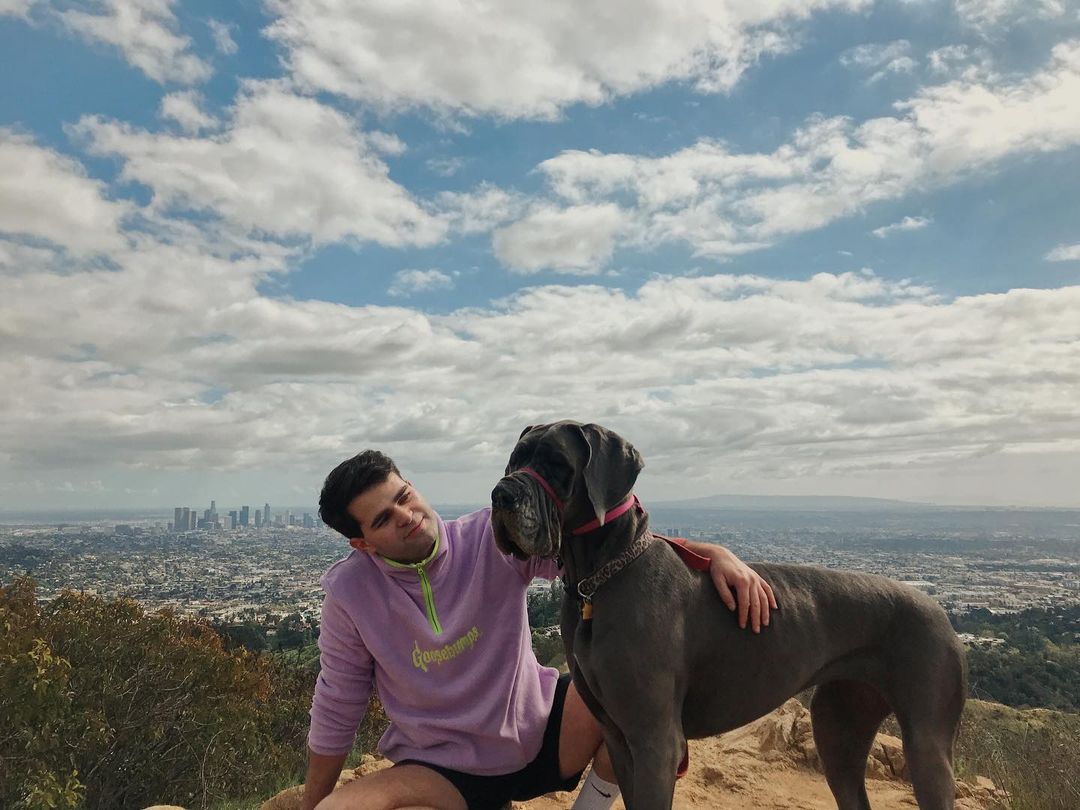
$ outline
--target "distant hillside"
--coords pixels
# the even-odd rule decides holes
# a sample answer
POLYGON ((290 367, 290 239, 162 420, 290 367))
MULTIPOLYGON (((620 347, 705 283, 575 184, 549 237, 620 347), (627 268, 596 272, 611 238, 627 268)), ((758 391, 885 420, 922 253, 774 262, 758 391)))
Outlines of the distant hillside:
POLYGON ((941 511, 942 507, 931 504, 880 498, 842 496, 764 496, 742 495, 714 495, 697 498, 673 501, 650 501, 649 507, 676 510, 680 509, 745 510, 832 512, 858 512, 941 511))

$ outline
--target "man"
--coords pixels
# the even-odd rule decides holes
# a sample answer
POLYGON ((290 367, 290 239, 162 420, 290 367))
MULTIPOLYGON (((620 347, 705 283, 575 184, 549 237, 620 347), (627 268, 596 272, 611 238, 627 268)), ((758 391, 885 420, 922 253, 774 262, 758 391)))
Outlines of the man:
MULTIPOLYGON (((578 810, 607 810, 619 791, 602 740, 602 732, 567 676, 538 664, 532 651, 524 594, 534 577, 553 578, 559 574, 554 560, 518 559, 500 553, 493 539, 488 508, 445 523, 383 453, 367 450, 341 464, 328 475, 320 497, 320 517, 347 538, 355 551, 326 571, 320 640, 321 668, 312 704, 304 809, 392 810, 409 806, 451 810, 487 810, 556 790, 573 790, 590 761, 594 764, 575 806, 578 810), (378 747, 395 765, 333 790, 375 686, 391 723, 378 747)), ((739 610, 739 624, 758 633, 776 604, 770 587, 725 548, 690 543, 691 550, 709 557, 712 577, 728 608, 739 610)))

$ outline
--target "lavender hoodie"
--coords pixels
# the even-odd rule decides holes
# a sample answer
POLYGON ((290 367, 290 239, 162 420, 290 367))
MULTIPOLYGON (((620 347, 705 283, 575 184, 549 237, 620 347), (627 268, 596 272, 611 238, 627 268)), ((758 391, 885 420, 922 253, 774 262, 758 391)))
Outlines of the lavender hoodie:
POLYGON ((333 565, 320 580, 325 593, 320 634, 321 670, 314 693, 308 742, 312 752, 337 755, 350 750, 374 685, 391 722, 379 743, 379 748, 390 760, 414 759, 479 775, 508 774, 526 765, 539 751, 559 672, 539 665, 532 651, 524 594, 533 577, 553 578, 559 573, 554 561, 520 560, 500 553, 493 539, 488 508, 445 523, 439 518, 440 538, 431 557, 416 566, 402 566, 358 550, 333 565))

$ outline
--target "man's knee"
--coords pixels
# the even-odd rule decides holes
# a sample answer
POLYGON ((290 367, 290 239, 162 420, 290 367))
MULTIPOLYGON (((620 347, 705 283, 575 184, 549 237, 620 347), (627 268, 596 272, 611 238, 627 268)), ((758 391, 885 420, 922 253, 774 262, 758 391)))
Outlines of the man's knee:
POLYGON ((429 807, 438 810, 467 810, 463 797, 447 779, 429 768, 419 765, 403 765, 382 770, 363 777, 340 787, 316 805, 316 810, 396 810, 407 807, 429 807))

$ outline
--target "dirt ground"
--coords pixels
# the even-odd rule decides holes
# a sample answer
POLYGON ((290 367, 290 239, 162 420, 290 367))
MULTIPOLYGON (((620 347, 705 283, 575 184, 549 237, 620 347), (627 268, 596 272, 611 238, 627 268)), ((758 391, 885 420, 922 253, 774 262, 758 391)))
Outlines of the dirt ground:
MULTIPOLYGON (((807 709, 793 699, 774 712, 742 728, 717 737, 690 741, 690 772, 677 782, 674 798, 675 810, 748 810, 835 810, 836 805, 821 772, 807 709)), ((917 807, 906 773, 900 740, 879 734, 867 766, 867 791, 874 810, 910 810, 917 807)), ((957 810, 991 810, 997 793, 990 781, 980 777, 976 784, 957 783, 957 810)), ((571 806, 576 794, 558 792, 512 806, 517 810, 562 810, 571 806)), ((299 807, 300 786, 284 791, 262 805, 261 810, 294 810, 299 807)), ((356 771, 343 774, 343 782, 390 764, 378 758, 367 757, 356 771)), ((622 800, 616 801, 615 809, 625 810, 622 800)))

